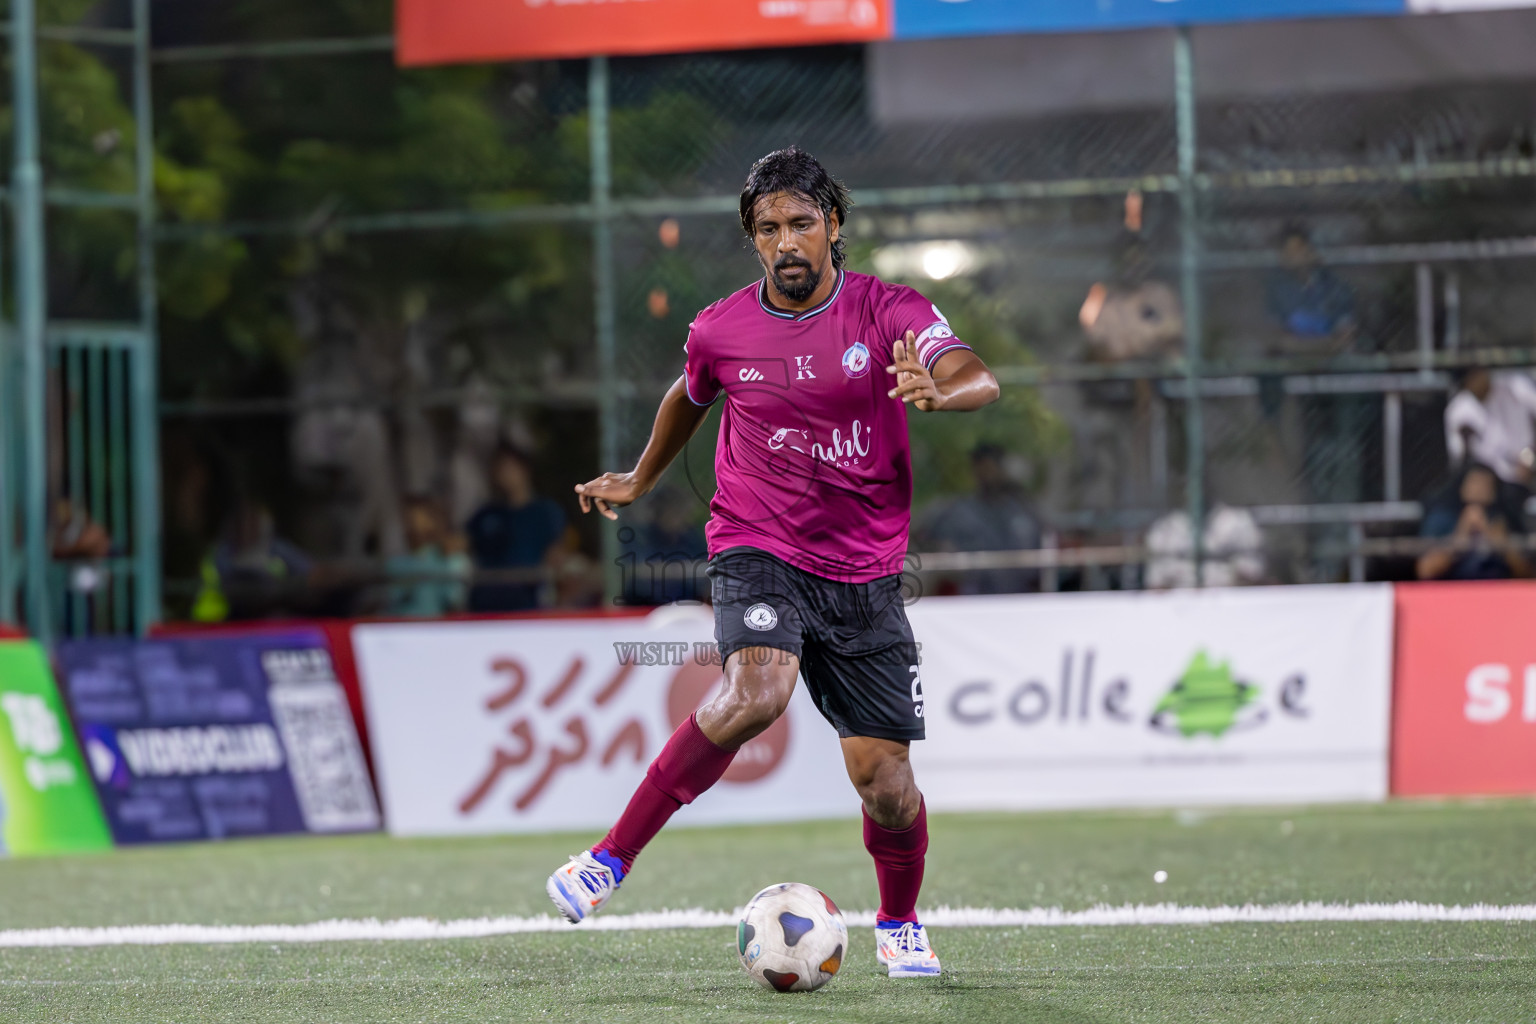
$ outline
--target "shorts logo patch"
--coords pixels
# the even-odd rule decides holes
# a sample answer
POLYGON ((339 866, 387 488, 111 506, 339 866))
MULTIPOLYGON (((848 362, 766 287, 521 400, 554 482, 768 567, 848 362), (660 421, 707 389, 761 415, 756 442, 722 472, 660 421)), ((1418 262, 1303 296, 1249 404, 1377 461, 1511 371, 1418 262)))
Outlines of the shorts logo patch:
POLYGON ((845 351, 842 360, 842 365, 846 375, 850 378, 856 379, 864 376, 869 372, 870 364, 870 351, 862 342, 856 342, 845 351))
POLYGON ((744 622, 750 628, 760 631, 767 631, 772 629, 778 624, 778 614, 770 605, 759 603, 750 607, 744 614, 744 622))

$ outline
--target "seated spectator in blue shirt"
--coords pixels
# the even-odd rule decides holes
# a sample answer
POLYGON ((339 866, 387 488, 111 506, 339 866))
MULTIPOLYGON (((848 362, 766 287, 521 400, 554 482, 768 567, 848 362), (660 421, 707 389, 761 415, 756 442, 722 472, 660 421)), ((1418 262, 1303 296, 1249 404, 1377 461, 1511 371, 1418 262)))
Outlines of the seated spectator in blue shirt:
POLYGON ((1489 467, 1473 463, 1461 473, 1456 487, 1426 512, 1421 531, 1421 536, 1446 539, 1444 543, 1421 555, 1417 563, 1417 576, 1425 580, 1475 580, 1520 578, 1531 576, 1531 563, 1523 548, 1509 546, 1524 540, 1520 528, 1520 512, 1501 501, 1498 477, 1489 467))
POLYGON ((701 518, 708 506, 688 492, 664 485, 648 499, 649 509, 638 510, 642 514, 650 512, 650 518, 620 529, 623 602, 634 605, 659 605, 681 601, 702 601, 708 596, 709 582, 703 570, 707 549, 701 518))
POLYGON ((1270 274, 1266 284, 1268 314, 1283 328, 1285 337, 1278 347, 1283 353, 1336 353, 1349 344, 1356 331, 1356 297, 1353 289, 1323 265, 1306 229, 1299 225, 1288 225, 1282 234, 1281 267, 1270 274))
MULTIPOLYGON (((1040 549, 1042 536, 1042 525, 1005 469, 1006 451, 997 445, 983 441, 974 447, 969 458, 976 490, 925 511, 925 522, 918 532, 920 542, 937 552, 1001 552, 1040 549)), ((1039 575, 1037 570, 997 568, 964 572, 952 591, 961 594, 1018 593, 1039 590, 1039 575)))
POLYGON ((437 617, 463 610, 465 603, 465 581, 470 571, 469 559, 463 550, 463 539, 447 529, 441 508, 431 496, 413 494, 404 501, 404 514, 408 552, 387 559, 386 572, 392 581, 387 591, 384 612, 389 615, 415 617, 437 617))
MULTIPOLYGON (((550 566, 557 560, 566 526, 566 515, 554 501, 534 494, 529 457, 523 451, 505 443, 497 448, 491 471, 491 482, 497 496, 475 513, 466 526, 471 556, 477 571, 526 570, 531 572, 550 566)), ((513 582, 488 581, 475 584, 470 592, 469 609, 475 612, 520 611, 539 607, 541 584, 535 579, 513 582)))

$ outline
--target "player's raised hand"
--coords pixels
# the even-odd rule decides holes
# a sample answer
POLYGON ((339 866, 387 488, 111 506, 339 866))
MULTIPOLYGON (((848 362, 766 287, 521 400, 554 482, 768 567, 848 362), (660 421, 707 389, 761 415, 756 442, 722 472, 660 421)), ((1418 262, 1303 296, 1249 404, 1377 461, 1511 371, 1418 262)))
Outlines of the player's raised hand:
POLYGON ((609 472, 587 483, 574 485, 583 513, 590 512, 594 509, 610 520, 618 519, 616 509, 631 503, 643 495, 646 491, 635 478, 633 473, 615 473, 609 472))
POLYGON ((900 397, 903 402, 914 406, 921 411, 935 411, 942 407, 944 399, 930 373, 916 358, 916 334, 909 330, 904 338, 896 341, 893 348, 893 363, 887 366, 887 373, 895 375, 897 385, 888 392, 889 397, 900 397))

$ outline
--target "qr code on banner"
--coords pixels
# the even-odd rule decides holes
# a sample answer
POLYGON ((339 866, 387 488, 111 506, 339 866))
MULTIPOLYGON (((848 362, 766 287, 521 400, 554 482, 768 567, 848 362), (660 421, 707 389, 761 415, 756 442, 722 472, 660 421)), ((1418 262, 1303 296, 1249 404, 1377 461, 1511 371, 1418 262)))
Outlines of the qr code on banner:
POLYGON ((327 680, 306 672, 303 682, 277 682, 269 690, 270 708, 288 755, 290 773, 307 829, 313 832, 336 832, 378 829, 382 824, 343 689, 331 678, 327 680))

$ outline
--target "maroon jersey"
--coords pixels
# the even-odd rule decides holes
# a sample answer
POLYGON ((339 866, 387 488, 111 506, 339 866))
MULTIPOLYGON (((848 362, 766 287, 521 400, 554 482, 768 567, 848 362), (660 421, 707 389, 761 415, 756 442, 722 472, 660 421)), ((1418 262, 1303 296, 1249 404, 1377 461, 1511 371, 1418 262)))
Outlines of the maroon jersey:
POLYGON ((911 288, 884 283, 873 276, 840 271, 832 296, 815 308, 797 313, 777 309, 767 301, 765 280, 738 291, 703 310, 692 323, 686 347, 685 380, 690 400, 706 406, 725 394, 716 461, 717 489, 706 534, 711 555, 742 544, 762 549, 805 571, 838 581, 863 582, 900 572, 908 541, 912 480, 905 402, 887 396, 896 379, 884 369, 893 361, 893 344, 910 330, 917 336, 917 357, 929 371, 945 352, 969 347, 957 339, 937 307, 911 288))

